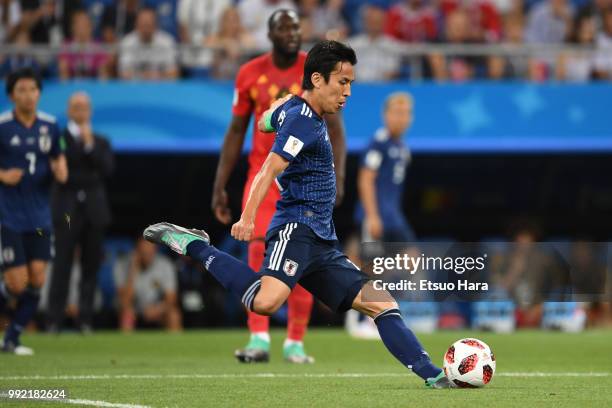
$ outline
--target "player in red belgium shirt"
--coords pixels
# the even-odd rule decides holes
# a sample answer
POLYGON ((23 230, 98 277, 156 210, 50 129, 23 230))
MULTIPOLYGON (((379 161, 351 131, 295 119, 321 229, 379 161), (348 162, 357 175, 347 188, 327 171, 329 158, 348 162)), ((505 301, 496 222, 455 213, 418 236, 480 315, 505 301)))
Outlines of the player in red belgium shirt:
MULTIPOLYGON (((213 190, 212 209, 217 219, 224 224, 230 224, 231 218, 225 186, 240 155, 251 115, 255 114, 255 124, 274 101, 289 93, 300 95, 306 53, 300 51, 301 43, 300 21, 295 11, 282 9, 273 13, 268 20, 269 38, 273 47, 272 51, 256 58, 243 65, 237 75, 231 123, 225 137, 218 166, 213 190)), ((310 363, 314 361, 304 350, 303 342, 313 303, 312 295, 298 284, 288 298, 288 318, 287 337, 283 349, 284 359, 294 363, 310 363)), ((275 210, 275 205, 280 196, 277 185, 272 185, 259 209, 255 223, 254 238, 249 242, 248 257, 249 266, 256 271, 260 270, 264 257, 265 246, 264 241, 267 229, 275 210)), ((251 335, 250 340, 245 349, 237 350, 235 354, 238 360, 244 363, 269 361, 270 340, 269 331, 269 317, 248 312, 248 325, 251 335)), ((262 133, 254 126, 252 149, 248 157, 249 165, 247 181, 244 191, 243 206, 246 201, 253 179, 263 164, 274 142, 274 133, 262 133)), ((341 198, 343 194, 345 151, 344 130, 338 114, 326 117, 334 155, 337 184, 337 197, 341 198)))

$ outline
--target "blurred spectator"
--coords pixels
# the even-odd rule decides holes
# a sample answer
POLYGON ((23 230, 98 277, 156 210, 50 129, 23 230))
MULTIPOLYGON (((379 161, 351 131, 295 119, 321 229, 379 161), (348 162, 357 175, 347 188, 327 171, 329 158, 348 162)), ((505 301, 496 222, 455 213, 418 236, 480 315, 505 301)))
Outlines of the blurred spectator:
POLYGON ((591 79, 595 71, 594 60, 590 49, 594 45, 595 37, 595 20, 593 16, 585 15, 579 15, 574 21, 573 26, 567 41, 569 45, 576 46, 585 46, 585 52, 570 52, 562 53, 559 57, 556 66, 556 75, 557 79, 577 82, 584 82, 591 79))
POLYGON ((612 6, 603 13, 603 30, 597 35, 596 42, 596 54, 595 61, 596 77, 600 79, 612 79, 612 6))
MULTIPOLYGON (((527 78, 529 75, 529 58, 521 56, 509 56, 497 55, 491 56, 488 60, 488 68, 489 78, 494 79, 508 79, 527 78)), ((502 44, 510 46, 523 46, 524 20, 521 15, 511 14, 504 19, 504 27, 502 44)))
POLYGON ((386 34, 398 40, 409 42, 426 42, 435 41, 438 35, 438 31, 435 11, 432 7, 425 3, 426 0, 403 0, 389 9, 386 16, 385 29, 386 34))
POLYGON ((571 5, 567 3, 567 0, 546 0, 534 6, 528 14, 528 18, 525 36, 526 42, 532 44, 559 44, 563 42, 567 36, 570 27, 573 10, 571 5))
POLYGON ((468 19, 469 33, 469 40, 479 42, 496 42, 501 38, 502 28, 501 18, 494 4, 489 0, 441 0, 440 7, 444 19, 448 19, 451 14, 457 10, 462 9, 468 19))
POLYGON ((344 4, 344 0, 328 0, 323 2, 319 0, 301 0, 298 2, 299 6, 300 21, 302 25, 302 37, 304 43, 313 43, 324 39, 333 40, 343 40, 348 35, 348 28, 341 14, 341 11, 344 4))
POLYGON ((577 17, 584 16, 592 16, 594 19, 596 32, 600 32, 603 28, 603 17, 607 9, 612 7, 612 0, 592 0, 586 2, 583 6, 578 9, 577 14, 576 12, 577 17))
POLYGON ((372 5, 380 7, 387 10, 399 0, 344 0, 344 5, 342 11, 343 16, 349 27, 349 33, 354 36, 363 31, 362 22, 362 8, 366 5, 372 5))
POLYGON ((11 42, 15 37, 19 29, 19 24, 21 20, 21 8, 19 0, 0 0, 0 44, 11 42))
POLYGON ((399 76, 401 59, 397 52, 398 43, 383 32, 385 15, 385 10, 379 7, 367 5, 363 9, 363 14, 365 33, 349 38, 348 42, 355 51, 359 59, 359 63, 355 67, 356 78, 360 81, 379 81, 392 79, 399 76))
POLYGON ((219 79, 233 79, 236 75, 240 66, 244 61, 244 57, 242 51, 243 48, 250 48, 254 47, 255 43, 254 39, 246 29, 242 26, 239 13, 235 7, 230 7, 224 10, 221 19, 221 24, 217 33, 207 38, 205 42, 206 46, 216 48, 214 52, 214 60, 212 70, 212 77, 219 79))
MULTIPOLYGON (((483 58, 478 56, 456 54, 445 56, 438 54, 433 54, 430 59, 432 73, 436 80, 449 80, 457 82, 473 79, 477 76, 478 70, 483 64, 483 58)), ((461 9, 457 9, 449 14, 446 18, 445 23, 445 41, 450 44, 454 45, 473 44, 469 17, 465 11, 461 9)))
POLYGON ((294 3, 289 0, 243 0, 238 3, 238 7, 241 19, 244 26, 255 39, 255 44, 258 48, 265 49, 269 48, 268 31, 268 20, 270 16, 275 10, 282 9, 289 9, 296 10, 294 3))
POLYGON ((13 72, 19 69, 29 67, 40 73, 41 69, 39 62, 34 56, 30 54, 28 49, 31 45, 30 34, 28 30, 23 27, 16 32, 14 40, 11 44, 17 48, 17 52, 12 54, 8 54, 0 57, 0 76, 4 77, 13 72))
POLYGON ((158 27, 162 30, 172 35, 175 39, 179 39, 179 32, 177 10, 178 0, 144 0, 144 4, 142 6, 154 9, 156 11, 158 27))
POLYGON ((93 40, 93 28, 91 19, 85 10, 75 12, 72 17, 72 27, 70 40, 65 43, 59 57, 59 75, 61 79, 86 78, 108 78, 109 74, 109 55, 93 40))
POLYGON ((103 137, 93 132, 91 123, 92 109, 90 100, 87 94, 78 91, 70 97, 68 108, 69 121, 63 137, 70 176, 68 182, 62 185, 55 184, 52 193, 52 209, 54 225, 56 255, 53 266, 52 280, 50 285, 49 306, 50 325, 56 330, 60 329, 64 316, 72 266, 75 256, 76 247, 80 246, 81 275, 79 293, 79 325, 82 331, 90 331, 93 318, 93 304, 98 272, 102 262, 104 234, 111 218, 105 183, 114 166, 114 160, 109 142, 103 137))
POLYGON ((94 31, 94 36, 97 40, 102 38, 102 19, 105 9, 115 3, 115 0, 81 0, 81 3, 84 10, 86 10, 90 17, 91 18, 94 31))
POLYGON ((174 39, 168 34, 157 29, 155 11, 145 8, 138 12, 135 31, 127 35, 120 43, 119 74, 122 79, 137 79, 152 80, 175 79, 178 75, 178 71, 176 59, 176 45, 174 39))
MULTIPOLYGON (((178 9, 179 36, 181 43, 198 47, 202 47, 210 37, 218 33, 224 10, 231 6, 232 0, 179 0, 178 9)), ((203 48, 197 49, 189 49, 184 51, 181 57, 183 64, 189 68, 197 70, 207 74, 209 69, 212 65, 214 55, 212 50, 203 48)))
POLYGON ((495 287, 505 290, 516 303, 517 307, 517 326, 534 327, 539 325, 542 315, 542 303, 545 299, 545 294, 548 283, 547 278, 554 275, 552 259, 537 246, 535 232, 527 228, 520 228, 516 233, 509 251, 503 255, 503 259, 496 267, 492 267, 491 274, 491 281, 495 287))
POLYGON ((157 246, 144 240, 141 236, 137 241, 134 251, 116 262, 113 272, 119 300, 120 328, 124 331, 131 331, 135 328, 137 320, 146 326, 153 325, 161 326, 173 331, 180 330, 182 325, 177 299, 177 278, 175 268, 168 258, 157 253, 157 246))
POLYGON ((32 42, 36 44, 43 44, 60 45, 63 39, 68 37, 70 32, 70 16, 77 10, 81 8, 80 0, 22 0, 22 20, 25 25, 30 31, 32 42))
POLYGON ((102 40, 106 43, 114 43, 118 41, 126 35, 134 30, 136 22, 136 18, 140 7, 140 0, 118 0, 104 7, 101 24, 102 40))

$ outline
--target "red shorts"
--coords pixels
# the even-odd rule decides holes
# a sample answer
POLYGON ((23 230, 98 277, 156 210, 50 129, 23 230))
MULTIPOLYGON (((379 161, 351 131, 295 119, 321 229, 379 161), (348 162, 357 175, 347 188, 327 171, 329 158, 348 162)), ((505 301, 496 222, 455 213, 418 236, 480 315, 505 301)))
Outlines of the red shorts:
MULTIPOLYGON (((255 228, 253 236, 253 239, 264 239, 269 225, 276 210, 276 203, 280 198, 280 192, 276 184, 274 182, 270 187, 268 192, 258 209, 255 220, 255 228)), ((243 210, 247 201, 250 190, 255 177, 256 172, 249 172, 243 195, 242 208, 243 210)))

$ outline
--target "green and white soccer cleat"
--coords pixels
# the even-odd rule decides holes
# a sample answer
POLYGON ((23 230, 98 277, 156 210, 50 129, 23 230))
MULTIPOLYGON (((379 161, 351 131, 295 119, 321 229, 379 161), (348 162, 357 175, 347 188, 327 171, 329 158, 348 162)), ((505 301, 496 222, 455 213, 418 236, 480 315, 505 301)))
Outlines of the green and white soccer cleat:
POLYGON ((283 347, 283 356, 285 361, 296 364, 311 364, 315 362, 315 360, 312 356, 308 356, 305 351, 303 344, 294 342, 290 344, 283 347))
POLYGON ((177 253, 183 255, 187 255, 187 246, 192 242, 198 240, 205 242, 206 244, 210 244, 210 239, 207 233, 203 230, 191 229, 187 229, 167 222, 164 222, 151 225, 144 230, 143 236, 147 241, 158 244, 162 244, 167 246, 177 253))
POLYGON ((438 389, 455 388, 455 385, 448 379, 443 370, 437 377, 433 378, 429 378, 425 381, 425 385, 427 388, 438 389))
POLYGON ((240 349, 235 351, 235 356, 239 362, 244 363, 254 363, 269 362, 270 342, 263 339, 261 337, 252 335, 250 341, 244 349, 240 349))
POLYGON ((21 345, 15 345, 11 343, 4 343, 4 340, 1 345, 1 351, 6 353, 13 354, 19 356, 30 356, 34 355, 34 349, 21 345))

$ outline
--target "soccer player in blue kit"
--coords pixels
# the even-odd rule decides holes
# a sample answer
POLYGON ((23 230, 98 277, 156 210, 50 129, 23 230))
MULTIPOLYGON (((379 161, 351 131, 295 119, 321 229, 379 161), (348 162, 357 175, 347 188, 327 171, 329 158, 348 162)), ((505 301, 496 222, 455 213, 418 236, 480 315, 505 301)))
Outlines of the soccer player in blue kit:
POLYGON ((404 92, 396 92, 387 97, 384 104, 383 115, 385 126, 377 130, 365 153, 358 177, 358 187, 360 198, 360 202, 356 209, 356 217, 360 222, 363 218, 362 242, 370 242, 376 240, 381 240, 385 242, 414 242, 416 238, 402 211, 402 197, 406 168, 410 160, 410 153, 403 140, 403 136, 412 121, 413 100, 411 96, 404 92))
POLYGON ((273 104, 258 123, 259 128, 268 132, 276 131, 276 140, 266 160, 254 181, 240 220, 232 226, 232 237, 248 241, 253 233, 256 210, 274 180, 282 193, 267 233, 265 258, 261 273, 256 275, 248 266, 212 246, 205 231, 184 228, 168 223, 160 223, 149 226, 143 234, 148 241, 166 245, 176 252, 201 261, 209 272, 229 291, 240 298, 245 307, 259 314, 271 315, 285 302, 291 290, 298 282, 334 311, 343 312, 352 308, 373 317, 385 346, 403 364, 423 379, 428 387, 450 389, 451 385, 441 369, 435 366, 412 332, 405 325, 394 300, 388 292, 377 291, 377 300, 362 300, 362 292, 373 283, 337 249, 337 240, 332 215, 335 199, 335 180, 332 149, 323 115, 337 113, 345 104, 351 93, 351 85, 354 79, 353 67, 357 62, 354 50, 337 41, 322 41, 314 46, 308 54, 304 68, 303 95, 284 98, 273 104))
POLYGON ((40 295, 40 290, 44 283, 46 266, 52 255, 52 224, 49 201, 49 190, 53 178, 60 183, 66 182, 68 175, 66 160, 62 152, 61 136, 54 117, 37 110, 41 89, 41 81, 35 72, 30 69, 22 69, 9 75, 6 81, 6 91, 14 105, 14 110, 0 114, 0 267, 3 273, 0 283, 0 313, 11 299, 16 299, 17 308, 7 329, 1 346, 3 351, 20 355, 32 355, 33 350, 20 344, 20 334, 36 313, 40 295))

